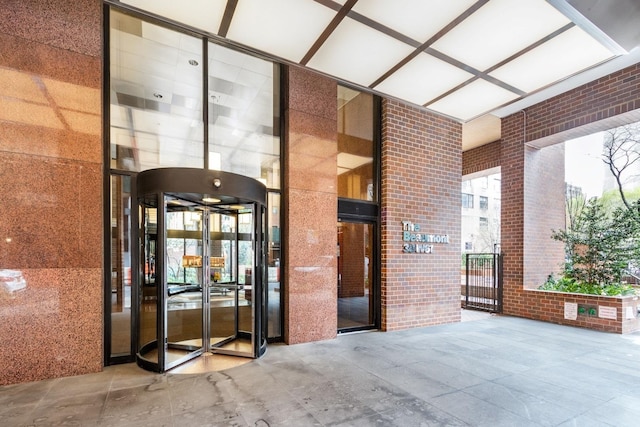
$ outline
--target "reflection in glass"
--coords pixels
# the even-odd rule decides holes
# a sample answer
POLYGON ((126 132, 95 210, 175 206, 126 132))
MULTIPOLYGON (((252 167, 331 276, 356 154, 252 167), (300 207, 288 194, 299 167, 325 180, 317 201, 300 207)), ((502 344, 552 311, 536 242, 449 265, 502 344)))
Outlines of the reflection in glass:
POLYGON ((280 140, 278 128, 277 80, 277 66, 270 62, 241 53, 215 44, 209 43, 209 141, 209 168, 236 173, 262 181, 269 188, 280 188, 280 140))
POLYGON ((139 171, 159 167, 204 167, 202 95, 202 41, 197 38, 150 23, 128 15, 112 10, 110 14, 110 115, 111 167, 122 170, 139 171))
MULTIPOLYGON (((109 18, 109 142, 109 156, 113 191, 124 186, 117 174, 141 172, 149 169, 171 167, 210 169, 232 172, 253 178, 276 190, 281 188, 279 110, 279 65, 210 43, 205 37, 195 37, 160 23, 151 23, 111 7, 109 18), (207 49, 208 63, 204 61, 203 49, 207 49), (205 110, 208 114, 207 129, 204 125, 205 110)), ((167 229, 169 234, 161 244, 167 251, 158 258, 157 199, 139 209, 140 243, 132 241, 130 218, 131 201, 113 194, 112 231, 113 315, 105 321, 110 322, 112 356, 132 354, 131 317, 126 310, 131 305, 130 288, 124 282, 131 273, 131 249, 140 257, 138 296, 142 311, 133 330, 137 332, 137 347, 153 347, 158 339, 156 302, 159 295, 156 286, 157 262, 167 260, 163 286, 172 283, 185 286, 202 284, 202 278, 184 257, 199 256, 205 238, 193 236, 193 217, 184 212, 169 220, 176 222, 167 229)), ((256 272, 242 270, 243 261, 229 256, 224 267, 207 279, 214 283, 233 282, 241 286, 256 272)), ((217 232, 235 234, 220 239, 220 251, 231 254, 247 250, 236 240, 235 232, 242 238, 241 223, 231 231, 229 224, 219 223, 217 232)), ((270 288, 279 298, 272 298, 269 312, 275 316, 271 336, 282 336, 278 285, 275 281, 270 288)), ((269 234, 275 245, 270 253, 272 265, 279 264, 279 213, 269 234)), ((240 295, 251 297, 251 289, 240 289, 240 295)), ((236 220, 235 212, 227 217, 236 220)), ((274 208, 279 212, 279 202, 274 208)), ((216 214, 211 212, 212 222, 216 214)))
POLYGON ((111 356, 125 356, 131 354, 131 291, 132 287, 131 266, 131 256, 132 256, 130 235, 131 225, 131 180, 129 176, 112 175, 111 180, 111 245, 112 249, 111 266, 111 356))
POLYGON ((338 197, 370 201, 377 201, 377 191, 374 176, 374 152, 373 131, 374 127, 373 118, 373 95, 340 86, 338 86, 338 155, 337 159, 338 165, 337 171, 338 179, 338 197))
POLYGON ((166 333, 168 349, 165 362, 167 368, 173 364, 191 357, 190 355, 201 351, 203 334, 203 254, 203 210, 191 211, 179 210, 173 211, 166 209, 166 249, 167 299, 166 316, 167 328, 166 333))
POLYGON ((338 330, 372 326, 374 322, 374 302, 372 289, 373 281, 373 266, 372 259, 373 237, 373 224, 338 222, 338 244, 339 248, 338 267, 338 330))
POLYGON ((268 321, 267 330, 267 334, 268 338, 276 338, 282 336, 282 300, 281 283, 280 279, 281 275, 281 249, 280 202, 281 198, 280 194, 274 193, 268 193, 268 228, 267 273, 268 292, 267 297, 267 317, 268 321))
POLYGON ((138 327, 138 348, 142 348, 153 343, 157 342, 158 337, 157 322, 157 302, 158 294, 156 284, 156 261, 158 257, 157 251, 158 247, 157 242, 157 209, 154 207, 146 206, 141 209, 140 222, 141 238, 140 257, 142 266, 142 280, 139 287, 139 301, 140 305, 138 327))

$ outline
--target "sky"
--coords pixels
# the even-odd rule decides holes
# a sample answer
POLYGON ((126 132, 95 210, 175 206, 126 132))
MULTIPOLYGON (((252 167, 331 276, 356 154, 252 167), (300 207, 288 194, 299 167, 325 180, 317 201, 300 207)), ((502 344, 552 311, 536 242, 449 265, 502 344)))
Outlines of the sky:
POLYGON ((605 167, 602 159, 603 145, 603 132, 597 133, 567 141, 565 143, 565 181, 572 185, 582 187, 588 198, 602 195, 605 167))

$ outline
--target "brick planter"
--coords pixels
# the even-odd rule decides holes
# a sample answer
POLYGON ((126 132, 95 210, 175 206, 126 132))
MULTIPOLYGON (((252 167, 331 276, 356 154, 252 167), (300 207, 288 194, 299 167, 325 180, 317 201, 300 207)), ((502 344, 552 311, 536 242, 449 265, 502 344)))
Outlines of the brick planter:
POLYGON ((640 330, 640 319, 638 315, 639 296, 612 297, 536 290, 524 290, 522 294, 523 300, 523 307, 519 310, 522 317, 554 323, 580 327, 602 331, 623 334, 634 332, 640 330))

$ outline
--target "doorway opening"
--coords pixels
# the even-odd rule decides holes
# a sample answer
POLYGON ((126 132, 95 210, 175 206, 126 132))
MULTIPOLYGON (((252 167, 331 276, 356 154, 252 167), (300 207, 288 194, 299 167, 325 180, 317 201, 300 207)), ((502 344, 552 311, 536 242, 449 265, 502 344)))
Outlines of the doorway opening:
POLYGON ((266 326, 265 259, 265 221, 266 189, 260 182, 243 176, 224 172, 182 168, 166 168, 142 172, 137 176, 139 217, 139 265, 137 325, 138 330, 137 363, 144 368, 159 372, 164 372, 204 354, 212 353, 253 358, 259 357, 266 349, 266 326))
POLYGON ((337 276, 338 314, 337 331, 341 333, 359 330, 376 328, 377 320, 377 290, 375 277, 374 238, 375 223, 339 221, 337 225, 338 251, 338 272, 337 276))

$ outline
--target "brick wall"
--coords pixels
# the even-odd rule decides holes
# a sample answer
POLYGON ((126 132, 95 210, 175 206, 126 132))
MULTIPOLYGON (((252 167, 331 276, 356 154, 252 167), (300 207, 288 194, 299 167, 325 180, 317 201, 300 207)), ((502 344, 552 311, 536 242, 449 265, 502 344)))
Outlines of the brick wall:
POLYGON ((445 118, 390 100, 384 100, 382 110, 382 230, 381 267, 382 329, 391 330, 460 321, 460 235, 461 213, 460 207, 461 177, 461 124, 445 118), (403 253, 402 224, 403 219, 421 225, 421 232, 429 234, 449 234, 449 244, 433 244, 433 254, 403 253))
POLYGON ((566 325, 624 334, 640 330, 640 319, 630 316, 638 311, 638 298, 629 296, 623 298, 600 296, 581 295, 533 290, 528 290, 522 293, 522 305, 520 315, 527 318, 566 325), (565 318, 565 302, 597 308, 604 307, 616 310, 616 320, 601 317, 597 314, 591 316, 583 314, 578 314, 575 320, 565 318))
MULTIPOLYGON (((562 244, 549 239, 551 229, 558 229, 564 227, 564 212, 560 210, 564 201, 564 188, 563 149, 558 146, 539 149, 532 147, 540 144, 540 138, 544 138, 544 144, 563 141, 568 135, 575 137, 587 134, 611 123, 631 117, 640 106, 640 66, 634 65, 618 72, 589 83, 502 119, 502 131, 500 164, 502 173, 502 250, 504 254, 504 313, 533 318, 541 318, 531 308, 531 295, 523 288, 533 288, 543 282, 546 275, 558 270, 563 260, 562 244)), ((468 158, 482 158, 477 154, 468 158)), ((472 162, 464 167, 472 168, 472 162)))
POLYGON ((526 109, 527 119, 527 141, 532 141, 620 115, 631 111, 640 109, 640 64, 636 64, 549 99, 526 109))
POLYGON ((500 166, 501 158, 501 144, 500 140, 465 151, 462 155, 462 175, 464 176, 473 173, 478 172, 500 166))

